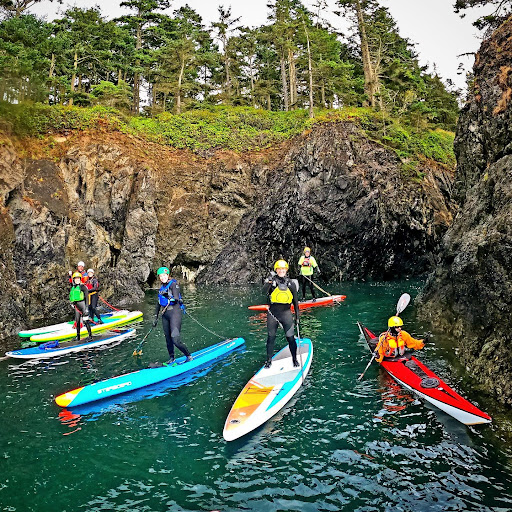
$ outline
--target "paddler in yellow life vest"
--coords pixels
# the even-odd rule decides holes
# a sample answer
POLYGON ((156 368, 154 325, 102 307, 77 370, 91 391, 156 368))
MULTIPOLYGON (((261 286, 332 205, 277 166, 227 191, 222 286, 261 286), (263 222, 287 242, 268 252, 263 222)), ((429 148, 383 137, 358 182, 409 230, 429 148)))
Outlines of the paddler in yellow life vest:
POLYGON ((69 299, 72 307, 75 313, 75 321, 77 333, 76 339, 80 341, 81 320, 82 320, 88 332, 89 336, 85 341, 92 341, 92 334, 89 319, 89 313, 87 305, 89 302, 89 293, 86 285, 82 283, 82 275, 79 271, 72 274, 72 284, 69 295, 69 299))
POLYGON ((294 367, 299 365, 297 358, 297 346, 294 335, 294 323, 290 305, 293 303, 295 312, 295 325, 298 325, 299 319, 298 294, 298 285, 297 281, 291 279, 286 276, 289 266, 285 260, 277 260, 274 266, 274 270, 265 281, 264 285, 264 289, 268 296, 269 309, 267 315, 267 327, 268 335, 266 344, 267 358, 264 368, 270 368, 272 361, 277 330, 279 324, 283 327, 292 357, 294 367))
POLYGON ((303 254, 299 260, 298 264, 300 269, 300 284, 302 292, 302 301, 306 300, 306 286, 309 286, 314 302, 316 298, 315 290, 312 283, 312 277, 314 273, 320 274, 320 270, 317 263, 315 259, 311 254, 311 249, 308 247, 304 247, 303 254))
POLYGON ((424 346, 424 340, 420 340, 413 338, 410 334, 403 330, 402 331, 403 322, 401 318, 397 316, 389 317, 388 324, 389 330, 383 333, 379 337, 377 362, 382 362, 384 358, 392 358, 405 355, 405 348, 416 350, 421 350, 424 346))

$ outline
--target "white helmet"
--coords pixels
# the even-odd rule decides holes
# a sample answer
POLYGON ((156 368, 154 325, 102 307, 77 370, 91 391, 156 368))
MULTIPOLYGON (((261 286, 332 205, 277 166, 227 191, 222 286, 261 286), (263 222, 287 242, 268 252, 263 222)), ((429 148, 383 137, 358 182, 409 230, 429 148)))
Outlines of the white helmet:
POLYGON ((87 273, 93 273, 94 275, 94 270, 93 269, 89 269, 88 268, 87 273))
POLYGON ((79 266, 85 267, 85 263, 83 261, 79 261, 77 264, 77 268, 79 266))

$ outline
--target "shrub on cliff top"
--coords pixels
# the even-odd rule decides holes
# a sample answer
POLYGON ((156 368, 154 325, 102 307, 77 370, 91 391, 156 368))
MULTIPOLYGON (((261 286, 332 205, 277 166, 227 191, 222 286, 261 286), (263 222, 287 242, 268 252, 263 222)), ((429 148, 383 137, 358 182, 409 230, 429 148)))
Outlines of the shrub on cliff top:
POLYGON ((37 104, 14 105, 0 102, 0 116, 4 127, 16 135, 29 136, 38 136, 70 130, 104 129, 129 133, 150 141, 182 149, 201 150, 216 148, 244 151, 265 148, 291 138, 318 124, 341 122, 355 122, 363 129, 368 137, 392 150, 412 169, 419 160, 427 158, 453 167, 455 163, 453 148, 453 133, 442 130, 420 130, 382 113, 365 108, 347 108, 339 110, 319 111, 314 119, 309 119, 307 112, 301 109, 287 112, 260 110, 248 107, 213 107, 207 110, 190 110, 180 115, 162 113, 153 118, 139 116, 127 117, 112 108, 97 106, 91 108, 56 106, 37 104))

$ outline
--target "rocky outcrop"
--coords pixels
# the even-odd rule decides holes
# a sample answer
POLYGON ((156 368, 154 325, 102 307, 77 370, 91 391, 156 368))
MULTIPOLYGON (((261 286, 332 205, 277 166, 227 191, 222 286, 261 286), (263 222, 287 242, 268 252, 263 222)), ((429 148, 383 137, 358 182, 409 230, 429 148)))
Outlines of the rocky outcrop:
POLYGON ((305 245, 311 246, 325 277, 331 279, 385 279, 421 274, 432 268, 433 254, 452 217, 449 198, 453 173, 432 163, 424 165, 425 178, 417 181, 404 174, 396 154, 367 139, 355 124, 348 122, 320 126, 294 144, 274 173, 268 175, 255 208, 247 211, 236 233, 211 266, 207 267, 199 279, 204 282, 232 282, 259 281, 277 258, 283 258, 293 263, 292 274, 305 245))
POLYGON ((155 269, 164 264, 184 278, 193 278, 200 268, 215 258, 237 226, 244 211, 252 205, 259 174, 265 174, 279 158, 273 158, 273 151, 252 155, 239 155, 220 151, 209 157, 201 158, 191 153, 174 151, 120 134, 100 133, 48 139, 43 144, 30 141, 16 141, 17 149, 7 137, 0 148, 0 256, 0 293, 3 298, 0 308, 0 338, 36 321, 57 319, 67 312, 68 271, 80 260, 96 270, 103 285, 101 295, 119 304, 140 300, 147 285, 153 283, 155 269), (20 158, 20 152, 31 153, 30 157, 20 158))
POLYGON ((504 403, 512 404, 512 358, 510 351, 512 324, 512 223, 512 86, 512 17, 483 43, 477 55, 474 69, 475 79, 473 95, 461 114, 458 126, 455 149, 457 157, 456 196, 460 204, 460 211, 443 239, 439 262, 435 271, 429 278, 420 300, 420 315, 438 327, 453 333, 460 341, 460 355, 475 377, 489 390, 493 390, 504 403))
POLYGON ((118 304, 140 300, 146 286, 154 284, 156 268, 166 264, 181 278, 208 281, 257 281, 278 256, 296 261, 305 243, 312 246, 326 278, 385 278, 421 274, 432 268, 432 253, 451 221, 450 193, 452 172, 427 161, 422 165, 423 180, 406 175, 396 154, 367 138, 355 123, 324 124, 275 148, 251 153, 215 151, 205 156, 174 150, 115 132, 79 133, 38 141, 7 140, 0 148, 0 227, 5 234, 0 245, 3 264, 0 291, 5 303, 0 306, 2 336, 34 321, 59 319, 67 309, 67 273, 80 259, 96 270, 103 285, 101 294, 118 304))

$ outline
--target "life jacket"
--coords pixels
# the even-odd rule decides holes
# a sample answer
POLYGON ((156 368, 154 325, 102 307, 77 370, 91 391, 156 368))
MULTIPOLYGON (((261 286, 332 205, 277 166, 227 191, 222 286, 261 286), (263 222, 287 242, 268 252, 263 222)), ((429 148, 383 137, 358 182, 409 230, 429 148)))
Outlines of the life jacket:
POLYGON ((173 283, 177 283, 176 279, 171 279, 169 282, 161 286, 158 294, 158 298, 160 306, 166 307, 166 306, 175 304, 182 301, 181 293, 179 293, 179 301, 176 301, 173 295, 169 298, 163 294, 169 292, 170 288, 173 283))
POLYGON ((301 275, 305 276, 309 276, 313 275, 314 269, 315 268, 317 267, 317 263, 315 259, 311 254, 307 259, 305 256, 301 256, 299 260, 300 271, 301 275))
POLYGON ((274 303, 285 304, 291 304, 293 300, 293 294, 289 287, 295 286, 298 291, 298 283, 296 283, 296 280, 292 280, 287 278, 284 282, 277 280, 273 280, 272 284, 275 288, 270 295, 270 301, 273 305, 274 303))
POLYGON ((400 333, 395 337, 391 335, 392 334, 387 331, 379 336, 379 341, 382 345, 384 357, 389 357, 391 358, 404 355, 405 349, 406 344, 400 333))
POLYGON ((89 296, 97 293, 98 292, 100 287, 99 282, 94 276, 92 279, 88 280, 85 284, 89 291, 89 296), (91 290, 95 287, 94 285, 94 281, 96 281, 96 289, 92 291, 91 290))
POLYGON ((70 290, 69 298, 70 302, 79 302, 84 300, 84 293, 81 288, 81 284, 77 285, 73 285, 70 290))

